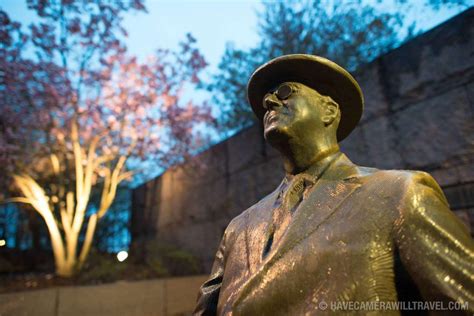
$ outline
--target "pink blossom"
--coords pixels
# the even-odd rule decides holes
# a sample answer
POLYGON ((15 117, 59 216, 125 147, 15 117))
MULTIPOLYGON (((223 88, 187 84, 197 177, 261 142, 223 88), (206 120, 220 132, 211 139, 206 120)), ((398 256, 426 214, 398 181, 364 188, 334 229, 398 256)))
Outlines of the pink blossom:
POLYGON ((206 103, 183 102, 184 87, 199 81, 199 74, 207 66, 204 58, 196 48, 196 41, 191 35, 187 35, 178 52, 159 50, 143 62, 127 53, 118 35, 123 32, 120 27, 122 10, 145 10, 142 1, 136 0, 121 2, 87 2, 88 11, 75 1, 62 0, 63 9, 68 13, 61 17, 55 7, 56 2, 29 0, 28 5, 42 18, 24 32, 19 24, 11 21, 7 14, 0 10, 0 39, 6 48, 0 50, 0 68, 6 73, 0 84, 0 127, 6 126, 6 132, 0 134, 0 165, 6 165, 0 171, 17 172, 32 167, 36 158, 55 152, 61 152, 65 158, 71 149, 72 121, 79 124, 80 143, 86 147, 95 138, 100 135, 100 142, 96 154, 127 152, 131 143, 136 142, 130 155, 139 160, 148 157, 160 157, 156 165, 166 167, 186 156, 196 148, 189 145, 200 123, 214 121, 206 103), (59 24, 60 18, 66 18, 65 36, 61 37, 59 24), (35 54, 25 54, 25 40, 32 48, 35 54), (13 166, 9 161, 21 161, 13 166))

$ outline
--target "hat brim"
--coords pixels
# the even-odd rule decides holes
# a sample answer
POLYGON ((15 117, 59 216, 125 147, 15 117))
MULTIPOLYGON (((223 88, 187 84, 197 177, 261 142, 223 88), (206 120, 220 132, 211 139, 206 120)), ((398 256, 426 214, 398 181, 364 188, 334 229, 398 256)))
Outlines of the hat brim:
POLYGON ((293 54, 279 57, 272 60, 261 66, 254 72, 249 80, 247 87, 247 92, 248 100, 254 112, 261 121, 266 111, 263 107, 263 99, 266 94, 283 82, 299 82, 315 90, 319 93, 330 97, 339 104, 341 114, 341 118, 337 132, 337 139, 340 141, 347 137, 356 126, 362 115, 364 105, 363 94, 356 80, 344 69, 335 63, 327 59, 318 56, 302 54, 293 54))

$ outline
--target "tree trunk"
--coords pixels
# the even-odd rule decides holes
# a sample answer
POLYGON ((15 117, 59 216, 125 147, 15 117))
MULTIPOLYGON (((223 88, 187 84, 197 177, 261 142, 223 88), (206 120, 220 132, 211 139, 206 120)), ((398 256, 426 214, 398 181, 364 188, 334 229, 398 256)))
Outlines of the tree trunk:
POLYGON ((73 276, 74 276, 77 271, 75 268, 75 264, 73 264, 69 261, 64 261, 64 263, 58 266, 56 266, 56 274, 61 277, 65 278, 69 278, 73 276))

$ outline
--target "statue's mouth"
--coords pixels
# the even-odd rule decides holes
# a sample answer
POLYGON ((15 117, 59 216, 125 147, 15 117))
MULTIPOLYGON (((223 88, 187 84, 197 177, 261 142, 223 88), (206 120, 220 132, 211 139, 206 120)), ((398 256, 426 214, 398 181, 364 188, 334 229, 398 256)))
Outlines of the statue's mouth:
POLYGON ((265 124, 269 124, 277 120, 278 120, 278 116, 281 114, 275 111, 272 111, 268 113, 265 118, 265 124))

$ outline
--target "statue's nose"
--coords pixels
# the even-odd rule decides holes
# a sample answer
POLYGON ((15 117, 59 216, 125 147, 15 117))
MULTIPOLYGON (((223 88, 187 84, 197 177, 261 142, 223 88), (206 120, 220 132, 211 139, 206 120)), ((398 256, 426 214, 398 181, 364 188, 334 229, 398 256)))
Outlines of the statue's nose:
POLYGON ((264 100, 264 105, 267 110, 270 110, 276 107, 278 107, 282 105, 280 101, 277 99, 275 95, 271 94, 267 96, 266 96, 264 100))

